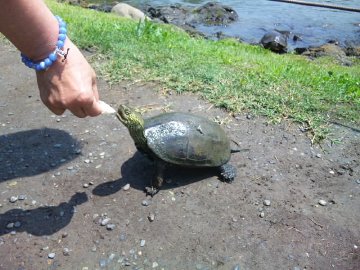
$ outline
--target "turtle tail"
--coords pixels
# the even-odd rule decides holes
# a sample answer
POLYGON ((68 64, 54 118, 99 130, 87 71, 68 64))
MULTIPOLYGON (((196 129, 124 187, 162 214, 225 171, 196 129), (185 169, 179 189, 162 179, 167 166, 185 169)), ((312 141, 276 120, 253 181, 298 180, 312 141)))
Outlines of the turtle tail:
POLYGON ((250 151, 250 149, 231 149, 230 151, 231 153, 246 152, 250 151))

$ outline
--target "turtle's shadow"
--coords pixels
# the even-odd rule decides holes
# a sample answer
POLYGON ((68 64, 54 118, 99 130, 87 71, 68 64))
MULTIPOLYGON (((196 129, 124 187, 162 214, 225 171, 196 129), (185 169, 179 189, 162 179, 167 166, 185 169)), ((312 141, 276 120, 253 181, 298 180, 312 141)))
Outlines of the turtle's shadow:
POLYGON ((75 193, 68 202, 63 202, 56 206, 45 206, 34 209, 27 210, 19 209, 12 209, 4 213, 0 214, 0 236, 12 232, 10 231, 22 232, 26 231, 27 233, 38 236, 51 235, 57 232, 69 224, 75 212, 74 207, 84 203, 89 200, 85 192, 80 193, 75 193), (17 227, 16 223, 20 224, 17 227), (12 224, 12 226, 8 225, 12 224))
MULTIPOLYGON (((107 196, 115 193, 122 189, 126 184, 130 184, 131 187, 142 191, 147 187, 151 186, 151 181, 155 174, 155 164, 142 154, 137 151, 134 155, 121 166, 121 173, 122 177, 116 180, 103 183, 95 187, 92 192, 94 195, 101 196, 107 196)), ((217 172, 215 168, 188 168, 176 166, 169 166, 165 172, 165 182, 159 191, 183 186, 215 176, 217 172)))
POLYGON ((74 159, 77 157, 76 149, 77 150, 81 149, 81 144, 75 138, 65 131, 56 129, 43 128, 41 129, 35 129, 6 134, 0 136, 0 182, 8 180, 40 174, 55 169, 61 165, 74 159))

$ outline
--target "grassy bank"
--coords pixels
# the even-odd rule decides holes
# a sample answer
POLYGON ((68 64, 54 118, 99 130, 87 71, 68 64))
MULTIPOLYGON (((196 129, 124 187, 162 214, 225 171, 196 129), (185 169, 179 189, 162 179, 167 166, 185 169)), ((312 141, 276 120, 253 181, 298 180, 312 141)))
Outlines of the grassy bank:
POLYGON ((360 105, 360 65, 345 67, 334 64, 331 60, 311 61, 295 55, 277 55, 259 47, 239 43, 233 40, 226 40, 215 42, 193 38, 171 26, 162 26, 151 23, 140 24, 111 15, 60 4, 48 0, 52 10, 68 22, 69 35, 81 48, 94 47, 102 57, 102 61, 98 61, 100 74, 112 82, 126 80, 156 81, 163 87, 181 92, 186 91, 197 92, 217 106, 222 107, 232 112, 248 111, 257 114, 266 116, 275 121, 289 118, 300 123, 309 130, 314 142, 327 136, 327 123, 334 120, 355 125, 359 125, 360 105))

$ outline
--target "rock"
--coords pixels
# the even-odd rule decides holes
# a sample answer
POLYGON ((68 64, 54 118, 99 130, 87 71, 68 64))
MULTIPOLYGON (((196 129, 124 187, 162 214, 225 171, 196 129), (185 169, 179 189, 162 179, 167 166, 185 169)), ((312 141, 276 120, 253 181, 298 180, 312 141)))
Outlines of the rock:
POLYGON ((270 206, 271 202, 270 200, 264 200, 263 203, 265 206, 270 206))
POLYGON ((109 218, 103 218, 100 222, 101 226, 106 226, 109 222, 111 219, 109 218))
POLYGON ((142 21, 146 19, 150 20, 143 12, 138 9, 131 6, 125 3, 120 3, 116 5, 111 9, 111 12, 116 14, 119 16, 129 18, 137 21, 141 20, 142 21))
POLYGON ((149 204, 150 203, 146 200, 143 200, 141 204, 144 206, 148 206, 149 204))
POLYGON ((114 224, 107 224, 106 226, 107 230, 111 230, 115 229, 116 225, 114 224))
POLYGON ((26 195, 22 194, 21 193, 18 197, 18 200, 24 200, 28 197, 26 195))
POLYGON ((70 254, 70 250, 68 248, 64 248, 63 251, 63 255, 65 256, 69 256, 70 254))
POLYGON ((126 191, 130 189, 130 184, 129 183, 127 184, 124 186, 123 185, 123 190, 126 191))
POLYGON ((14 224, 14 227, 17 228, 21 227, 21 222, 20 221, 16 221, 14 224))
POLYGON ((336 44, 330 43, 328 43, 318 47, 311 47, 306 50, 302 53, 301 54, 308 57, 314 59, 312 58, 325 57, 323 56, 331 57, 338 61, 340 64, 348 66, 352 64, 352 63, 347 57, 345 52, 341 47, 336 44))
POLYGON ((326 206, 327 204, 327 202, 325 200, 321 199, 318 201, 318 204, 322 206, 326 206))
POLYGON ((206 25, 227 25, 238 20, 238 15, 235 10, 230 7, 217 2, 209 2, 200 7, 195 9, 192 13, 198 15, 191 21, 194 23, 198 23, 206 25))
POLYGON ((107 260, 105 259, 100 259, 99 262, 99 266, 102 268, 106 267, 107 263, 107 260))
POLYGON ((262 212, 258 215, 262 218, 264 218, 265 215, 264 212, 262 212))
POLYGON ((286 53, 287 51, 287 44, 288 34, 281 33, 277 31, 271 31, 266 33, 265 33, 263 37, 261 38, 260 43, 263 47, 277 53, 286 53))
POLYGON ((151 223, 152 222, 155 220, 155 214, 151 213, 150 213, 148 217, 148 219, 151 223))
POLYGON ((112 11, 113 6, 110 5, 105 3, 98 3, 100 4, 90 3, 92 4, 88 4, 87 7, 89 9, 91 9, 99 11, 108 13, 112 11))
POLYGON ((10 224, 9 222, 6 226, 7 229, 13 229, 14 228, 14 224, 12 221, 10 224))
POLYGON ((346 47, 344 50, 346 55, 348 56, 357 57, 355 58, 360 58, 360 46, 349 46, 351 47, 346 47))
POLYGON ((141 240, 140 242, 140 246, 143 247, 145 246, 146 241, 145 240, 141 240))
POLYGON ((54 259, 56 254, 54 253, 49 253, 48 256, 49 259, 54 259))
POLYGON ((18 197, 16 196, 11 196, 9 200, 11 203, 15 203, 18 199, 18 197))

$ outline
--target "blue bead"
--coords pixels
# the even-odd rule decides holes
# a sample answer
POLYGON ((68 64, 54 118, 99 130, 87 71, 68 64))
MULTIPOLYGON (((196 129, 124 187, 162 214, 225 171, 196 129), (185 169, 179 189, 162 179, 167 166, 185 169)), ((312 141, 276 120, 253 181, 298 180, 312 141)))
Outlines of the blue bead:
POLYGON ((52 65, 50 64, 54 63, 48 58, 47 57, 44 61, 46 68, 50 66, 52 65))
POLYGON ((42 70, 46 68, 46 65, 44 61, 41 61, 39 64, 39 65, 41 69, 42 70))
POLYGON ((67 33, 67 29, 64 27, 60 27, 59 29, 59 33, 62 34, 66 34, 67 33))
POLYGON ((48 57, 52 62, 56 61, 57 57, 56 53, 51 53, 48 57))
POLYGON ((58 40, 57 43, 57 47, 59 48, 63 48, 64 46, 64 42, 60 40, 58 40))
POLYGON ((59 34, 58 39, 59 40, 64 41, 66 39, 66 35, 64 34, 59 34))
POLYGON ((36 71, 39 71, 43 69, 41 67, 40 64, 35 64, 34 67, 36 71))
POLYGON ((66 27, 66 23, 63 21, 59 21, 59 27, 67 28, 66 27))

